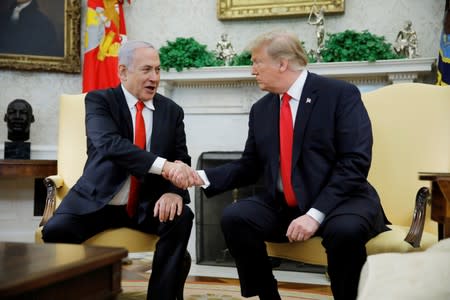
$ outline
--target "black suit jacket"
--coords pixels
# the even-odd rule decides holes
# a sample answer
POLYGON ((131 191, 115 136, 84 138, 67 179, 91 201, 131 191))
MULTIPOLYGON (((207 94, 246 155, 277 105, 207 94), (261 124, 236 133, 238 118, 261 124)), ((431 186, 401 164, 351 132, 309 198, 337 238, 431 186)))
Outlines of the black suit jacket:
MULTIPOLYGON (((371 161, 372 137, 371 124, 357 87, 348 83, 309 73, 301 96, 294 127, 294 135, 292 177, 293 186, 301 213, 305 213, 312 207, 324 213, 328 218, 338 214, 356 214, 368 219, 378 232, 386 229, 385 224, 378 224, 382 210, 376 190, 366 181, 371 161)), ((240 159, 212 169, 205 170, 211 184, 205 191, 208 197, 229 189, 254 183, 262 174, 269 197, 260 197, 266 201, 274 201, 277 190, 277 182, 279 174, 279 120, 280 102, 278 94, 269 93, 256 102, 250 110, 248 136, 243 154, 240 159)))
MULTIPOLYGON (((19 20, 15 22, 10 21, 11 16, 16 5, 15 1, 8 11, 4 13, 0 13, 0 52, 16 54, 34 55, 55 56, 64 56, 64 41, 59 40, 56 33, 55 26, 50 18, 45 14, 40 11, 37 0, 33 0, 30 4, 21 11, 19 20)), ((63 4, 55 3, 57 9, 64 11, 63 4)))
POLYGON ((139 197, 138 220, 142 221, 148 213, 151 217, 154 204, 163 193, 170 192, 176 193, 182 196, 185 203, 190 203, 188 191, 177 188, 161 176, 147 173, 158 156, 168 159, 169 161, 180 160, 190 165, 191 159, 187 151, 183 119, 184 115, 182 108, 171 100, 157 93, 153 99, 154 107, 150 152, 140 149, 133 144, 133 135, 132 118, 122 89, 119 85, 117 88, 90 92, 85 96, 86 116, 87 151, 88 158, 82 175, 66 196, 58 208, 57 213, 85 214, 95 211, 105 206, 121 188, 128 176, 133 175, 138 177, 142 182, 139 197))

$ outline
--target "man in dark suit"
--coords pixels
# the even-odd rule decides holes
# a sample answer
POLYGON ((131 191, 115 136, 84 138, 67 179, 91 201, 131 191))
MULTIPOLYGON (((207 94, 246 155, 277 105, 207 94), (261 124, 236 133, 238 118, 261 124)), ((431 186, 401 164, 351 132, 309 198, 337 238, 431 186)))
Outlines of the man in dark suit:
POLYGON ((322 236, 328 259, 328 270, 335 299, 350 300, 356 298, 360 270, 366 259, 365 243, 374 236, 388 229, 385 224, 386 220, 376 191, 366 180, 371 161, 372 134, 370 121, 357 88, 346 82, 321 77, 306 70, 307 57, 297 37, 291 33, 280 31, 265 34, 257 38, 250 48, 253 62, 252 71, 260 88, 268 93, 253 105, 250 112, 248 136, 241 159, 217 167, 198 172, 195 185, 202 185, 207 196, 212 196, 230 189, 255 183, 260 176, 264 177, 266 192, 246 199, 241 199, 225 208, 221 221, 221 225, 228 248, 235 260, 240 280, 242 296, 248 297, 257 295, 262 299, 274 300, 280 298, 264 241, 286 242, 305 241, 315 235, 322 236), (286 93, 288 97, 280 101, 281 95, 286 93))
POLYGON ((7 12, 0 12, 0 52, 14 54, 54 56, 64 56, 64 42, 58 40, 54 25, 51 19, 40 10, 36 0, 16 0, 7 12))
MULTIPOLYGON (((45 242, 80 243, 105 229, 125 226, 160 236, 155 250, 147 299, 168 300, 181 299, 176 294, 184 284, 181 272, 183 261, 191 231, 194 214, 186 204, 190 202, 188 191, 178 188, 161 176, 176 169, 178 174, 185 174, 188 178, 190 159, 187 150, 183 119, 184 115, 182 108, 171 100, 157 93, 160 77, 160 61, 158 52, 151 44, 138 41, 129 41, 122 46, 119 53, 119 76, 122 83, 118 87, 90 92, 85 96, 86 116, 87 148, 88 157, 82 175, 66 196, 52 217, 43 229, 43 238, 45 242), (136 144, 139 130, 133 130, 135 123, 141 122, 143 117, 145 130, 143 150, 133 143, 133 133, 136 144), (137 208, 133 206, 130 193, 136 178, 139 183, 137 208), (175 160, 181 161, 188 165, 175 164, 175 160), (138 112, 142 107, 142 116, 138 112)), ((190 182, 186 178, 185 187, 190 182)), ((183 186, 182 179, 178 184, 183 186)))

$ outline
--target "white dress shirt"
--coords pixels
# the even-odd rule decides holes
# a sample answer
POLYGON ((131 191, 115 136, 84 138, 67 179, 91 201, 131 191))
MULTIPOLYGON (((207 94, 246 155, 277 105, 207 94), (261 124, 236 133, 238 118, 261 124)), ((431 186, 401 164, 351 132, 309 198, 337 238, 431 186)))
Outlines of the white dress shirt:
POLYGON ((16 6, 13 11, 11 15, 10 20, 13 22, 18 22, 19 20, 21 11, 25 8, 30 5, 32 1, 28 1, 30 2, 23 3, 16 6))

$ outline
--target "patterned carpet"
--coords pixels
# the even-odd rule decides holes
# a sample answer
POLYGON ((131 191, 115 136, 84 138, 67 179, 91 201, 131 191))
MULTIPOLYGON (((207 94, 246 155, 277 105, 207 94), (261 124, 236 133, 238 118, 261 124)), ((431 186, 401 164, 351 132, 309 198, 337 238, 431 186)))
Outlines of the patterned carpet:
MULTIPOLYGON (((259 297, 243 298, 240 294, 239 281, 235 279, 195 276, 189 276, 186 282, 184 290, 184 300, 235 300, 248 299, 255 300, 259 297)), ((137 300, 146 299, 147 286, 150 275, 152 255, 148 253, 129 253, 130 263, 122 266, 122 288, 123 292, 118 296, 117 300, 137 300)), ((297 283, 285 283, 279 282, 279 291, 283 300, 301 300, 305 299, 314 300, 332 300, 331 291, 329 286, 313 285, 297 283)))
MULTIPOLYGON (((185 300, 233 300, 250 299, 255 300, 259 297, 245 298, 241 297, 239 286, 232 284, 202 283, 193 283, 189 282, 185 284, 184 294, 185 300)), ((123 281, 122 284, 123 293, 119 295, 118 300, 138 300, 145 299, 146 295, 147 283, 146 281, 123 281)), ((319 293, 302 292, 289 289, 280 289, 280 293, 283 300, 301 300, 305 299, 312 300, 332 300, 333 297, 319 293)))

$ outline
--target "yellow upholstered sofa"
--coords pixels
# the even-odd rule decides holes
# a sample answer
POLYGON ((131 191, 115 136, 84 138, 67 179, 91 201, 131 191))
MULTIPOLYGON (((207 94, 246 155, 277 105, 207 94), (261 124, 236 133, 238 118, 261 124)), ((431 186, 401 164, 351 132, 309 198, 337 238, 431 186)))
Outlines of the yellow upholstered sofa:
MULTIPOLYGON (((54 211, 69 190, 75 183, 81 175, 87 157, 86 150, 85 115, 84 94, 72 95, 64 94, 60 96, 59 117, 58 149, 57 160, 57 175, 50 176, 45 179, 45 184, 47 188, 47 196, 44 214, 40 226, 35 233, 35 242, 43 242, 41 231, 42 227, 53 214, 54 211)), ((155 235, 143 233, 139 231, 127 228, 120 228, 116 229, 110 229, 98 234, 83 243, 85 244, 92 245, 118 247, 124 247, 130 252, 135 252, 154 251, 158 237, 155 235)))
MULTIPOLYGON (((368 255, 387 252, 407 252, 424 250, 437 242, 437 224, 430 219, 429 212, 425 213, 427 194, 430 183, 418 180, 418 172, 450 172, 450 88, 417 83, 406 83, 390 85, 362 95, 372 123, 374 140, 371 170, 369 174, 369 180, 377 190, 388 219, 392 222, 391 231, 385 232, 370 240, 366 245, 368 255), (422 186, 422 195, 415 204, 416 195, 422 186), (406 235, 409 242, 405 241, 406 235)), ((327 264, 325 251, 321 244, 321 238, 315 237, 305 242, 287 243, 266 243, 269 255, 323 266, 327 264)))

